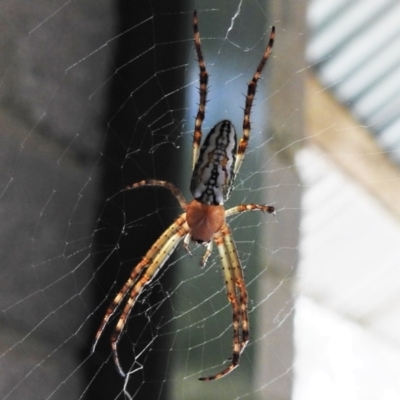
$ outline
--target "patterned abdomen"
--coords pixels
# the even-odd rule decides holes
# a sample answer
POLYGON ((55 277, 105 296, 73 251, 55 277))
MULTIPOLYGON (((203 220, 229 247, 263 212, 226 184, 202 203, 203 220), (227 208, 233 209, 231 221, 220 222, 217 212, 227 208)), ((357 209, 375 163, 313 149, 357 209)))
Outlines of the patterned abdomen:
POLYGON ((237 139, 235 129, 232 123, 228 120, 223 120, 214 126, 206 138, 201 148, 199 157, 194 168, 192 176, 190 189, 193 196, 196 200, 204 204, 211 205, 222 205, 229 197, 232 189, 235 176, 233 172, 236 158, 237 144, 237 139))

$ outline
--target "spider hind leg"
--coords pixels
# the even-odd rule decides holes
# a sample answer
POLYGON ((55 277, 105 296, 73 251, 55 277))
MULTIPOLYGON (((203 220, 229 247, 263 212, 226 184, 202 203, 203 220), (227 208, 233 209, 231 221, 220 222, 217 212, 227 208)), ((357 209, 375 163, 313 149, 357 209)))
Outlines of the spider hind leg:
POLYGON ((219 251, 221 259, 223 273, 225 281, 227 296, 232 308, 233 342, 233 348, 232 355, 229 366, 220 372, 211 376, 198 378, 202 381, 208 381, 220 379, 234 370, 239 365, 240 355, 246 345, 249 338, 248 329, 247 302, 247 292, 245 286, 240 263, 236 248, 233 242, 228 224, 224 224, 220 231, 214 235, 214 239, 219 251), (238 280, 243 280, 239 283, 241 287, 238 294, 238 280), (236 271, 239 267, 240 271, 236 271))

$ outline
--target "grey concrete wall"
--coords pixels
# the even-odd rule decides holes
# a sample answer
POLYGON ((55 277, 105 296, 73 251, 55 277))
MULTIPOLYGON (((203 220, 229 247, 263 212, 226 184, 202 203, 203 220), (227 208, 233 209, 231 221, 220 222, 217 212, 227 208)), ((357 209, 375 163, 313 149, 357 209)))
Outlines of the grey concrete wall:
POLYGON ((99 49, 114 33, 116 11, 111 0, 70 2, 7 0, 0 3, 1 26, 0 91, 0 324, 0 397, 10 399, 45 399, 54 392, 54 399, 77 399, 87 385, 80 354, 88 328, 78 329, 88 316, 88 310, 83 306, 91 304, 91 292, 84 289, 93 274, 90 264, 84 261, 91 255, 90 245, 97 205, 99 168, 95 168, 103 143, 104 131, 105 93, 99 89, 110 69, 111 53, 106 48, 88 57, 95 49, 99 49))

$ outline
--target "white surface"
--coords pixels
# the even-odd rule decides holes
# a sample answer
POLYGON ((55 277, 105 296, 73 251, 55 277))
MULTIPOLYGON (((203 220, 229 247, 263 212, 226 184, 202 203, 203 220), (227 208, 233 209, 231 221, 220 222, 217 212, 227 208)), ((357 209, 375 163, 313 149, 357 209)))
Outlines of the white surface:
POLYGON ((328 162, 317 149, 305 148, 297 154, 297 166, 304 185, 304 195, 302 203, 301 238, 299 247, 300 257, 298 273, 298 286, 299 298, 296 314, 296 344, 297 354, 295 365, 297 375, 294 399, 396 399, 400 399, 400 226, 388 212, 366 192, 328 162))

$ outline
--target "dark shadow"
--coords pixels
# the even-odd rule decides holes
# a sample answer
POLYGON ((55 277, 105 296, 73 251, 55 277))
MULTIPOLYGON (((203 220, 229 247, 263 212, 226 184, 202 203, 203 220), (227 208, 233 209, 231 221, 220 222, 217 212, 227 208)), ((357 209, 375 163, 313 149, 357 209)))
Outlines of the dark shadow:
MULTIPOLYGON (((114 53, 109 90, 107 123, 105 127, 106 139, 102 161, 103 186, 95 244, 96 303, 101 305, 92 319, 93 337, 109 304, 128 277, 131 270, 163 231, 177 215, 177 204, 172 195, 162 189, 146 188, 128 192, 120 192, 128 184, 149 178, 168 180, 178 184, 179 171, 182 167, 180 151, 175 144, 180 139, 184 105, 184 91, 176 90, 183 87, 184 75, 179 68, 172 70, 173 66, 182 65, 184 45, 179 42, 181 31, 179 26, 185 20, 178 12, 179 2, 161 2, 160 6, 143 2, 118 2, 119 24, 116 34, 124 33, 112 43, 114 53), (165 96, 174 90, 178 93, 173 96, 165 96), (164 45, 175 41, 176 45, 164 45), (111 287, 110 295, 104 300, 111 287)), ((88 385, 86 399, 123 399, 122 389, 125 381, 117 372, 111 356, 110 336, 116 322, 114 317, 104 332, 92 357, 86 372, 88 385)), ((157 342, 146 355, 142 371, 130 375, 128 390, 137 399, 152 399, 167 398, 168 388, 166 382, 168 378, 167 360, 168 352, 156 349, 168 349, 168 335, 158 335, 157 342)), ((138 352, 153 340, 161 319, 171 319, 172 311, 169 302, 164 302, 157 312, 151 315, 151 325, 143 312, 130 318, 117 348, 121 363, 127 369, 133 365, 133 345, 138 352)), ((170 274, 161 275, 161 284, 146 297, 146 304, 136 304, 143 309, 164 300, 165 292, 161 288, 171 287, 170 274)))

